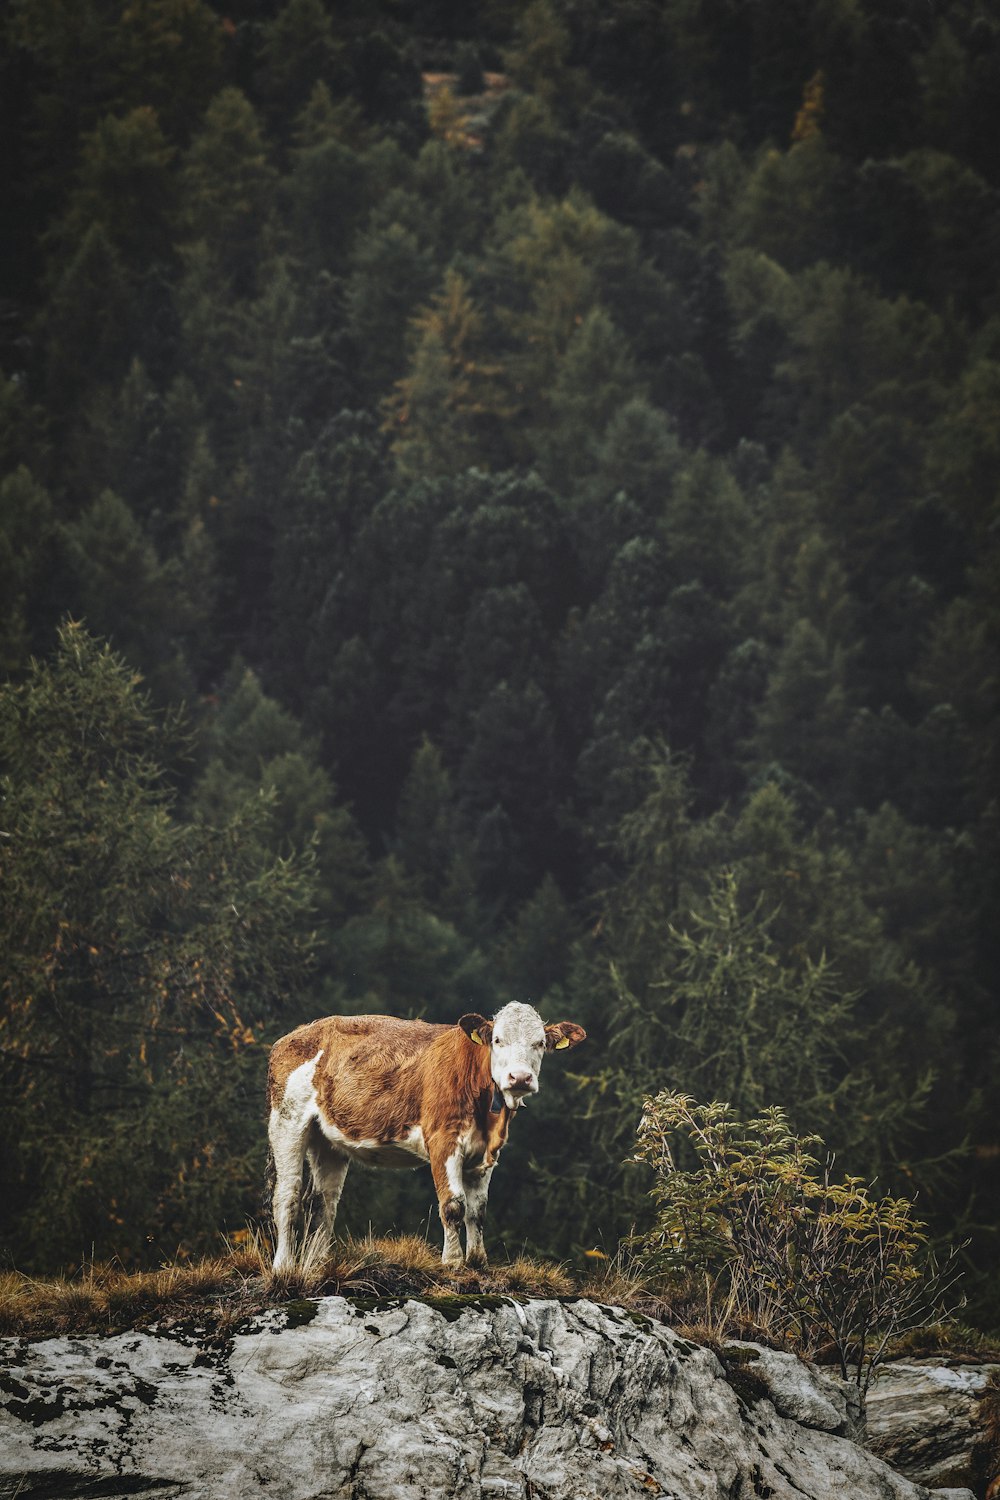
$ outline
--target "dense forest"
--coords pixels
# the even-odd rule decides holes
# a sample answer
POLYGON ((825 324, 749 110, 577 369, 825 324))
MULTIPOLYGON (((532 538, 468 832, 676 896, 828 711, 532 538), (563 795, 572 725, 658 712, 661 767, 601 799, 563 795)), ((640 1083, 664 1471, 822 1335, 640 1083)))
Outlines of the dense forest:
MULTIPOLYGON (((36 1272, 113 1254, 130 1263, 202 1250, 257 1212, 265 1151, 262 1084, 268 1043, 314 1015, 376 1010, 446 1021, 517 998, 588 1027, 588 1046, 548 1068, 493 1187, 490 1243, 573 1259, 649 1222, 648 1178, 631 1156, 642 1094, 668 1086, 748 1112, 776 1104, 882 1190, 908 1194, 941 1241, 965 1241, 971 1314, 1000 1322, 997 677, 1000 654, 1000 14, 982 0, 243 0, 10 0, 0 21, 0 110, 6 159, 0 338, 0 860, 4 959, 0 1016, 0 1238, 8 1263, 36 1272)), ((345 1225, 426 1227, 432 1194, 425 1174, 356 1174, 344 1193, 345 1225)))

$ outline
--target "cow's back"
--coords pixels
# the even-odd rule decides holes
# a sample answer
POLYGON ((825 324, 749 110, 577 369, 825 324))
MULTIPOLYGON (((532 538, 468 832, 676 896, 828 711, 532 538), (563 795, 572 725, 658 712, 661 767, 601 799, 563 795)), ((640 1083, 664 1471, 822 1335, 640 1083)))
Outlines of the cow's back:
POLYGON ((418 1121, 423 1083, 420 1066, 430 1045, 455 1028, 431 1023, 379 1015, 323 1018, 304 1025, 275 1042, 270 1054, 267 1098, 272 1109, 281 1107, 288 1081, 296 1070, 315 1061, 311 1079, 318 1106, 325 1120, 353 1138, 394 1139, 404 1128, 418 1121))

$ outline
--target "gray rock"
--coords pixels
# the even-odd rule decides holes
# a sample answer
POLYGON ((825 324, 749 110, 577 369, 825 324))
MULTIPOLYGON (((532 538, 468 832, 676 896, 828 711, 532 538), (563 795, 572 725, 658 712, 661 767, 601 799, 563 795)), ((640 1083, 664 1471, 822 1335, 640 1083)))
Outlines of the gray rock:
POLYGON ((880 1369, 869 1391, 867 1401, 868 1441, 873 1450, 909 1477, 932 1488, 958 1487, 959 1494, 970 1482, 971 1449, 976 1435, 972 1424, 976 1403, 996 1364, 946 1366, 938 1364, 892 1363, 880 1369))
POLYGON ((787 1417, 804 1426, 841 1435, 857 1437, 862 1428, 861 1400, 856 1388, 813 1366, 808 1365, 796 1356, 772 1350, 766 1346, 744 1341, 730 1341, 723 1348, 724 1358, 730 1350, 743 1351, 748 1356, 747 1369, 766 1383, 769 1398, 779 1415, 787 1417))
POLYGON ((927 1493, 842 1434, 849 1412, 829 1383, 790 1356, 756 1349, 757 1359, 726 1362, 660 1326, 585 1301, 484 1304, 451 1317, 416 1300, 366 1311, 340 1298, 324 1298, 299 1326, 278 1310, 216 1350, 171 1332, 10 1342, 0 1345, 0 1496, 38 1499, 97 1493, 107 1500, 145 1492, 188 1500, 253 1500, 612 1500, 657 1496, 680 1500, 836 1500, 927 1500, 927 1493))

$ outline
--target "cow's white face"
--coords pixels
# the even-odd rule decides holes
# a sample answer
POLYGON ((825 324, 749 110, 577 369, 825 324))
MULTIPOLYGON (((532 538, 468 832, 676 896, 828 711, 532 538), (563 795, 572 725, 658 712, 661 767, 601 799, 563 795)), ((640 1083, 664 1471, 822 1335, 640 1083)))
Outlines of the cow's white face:
POLYGON ((491 1048, 490 1065, 493 1082, 500 1091, 508 1108, 513 1110, 528 1096, 538 1092, 538 1077, 544 1053, 549 1050, 561 1051, 585 1041, 586 1033, 582 1026, 566 1021, 544 1025, 538 1013, 528 1004, 512 1002, 502 1008, 490 1022, 477 1013, 469 1013, 459 1019, 458 1024, 474 1044, 491 1048))
POLYGON ((492 1023, 491 1070, 494 1081, 509 1109, 514 1109, 522 1100, 538 1091, 538 1078, 542 1059, 546 1049, 546 1032, 541 1018, 530 1005, 512 1001, 498 1012, 492 1023))

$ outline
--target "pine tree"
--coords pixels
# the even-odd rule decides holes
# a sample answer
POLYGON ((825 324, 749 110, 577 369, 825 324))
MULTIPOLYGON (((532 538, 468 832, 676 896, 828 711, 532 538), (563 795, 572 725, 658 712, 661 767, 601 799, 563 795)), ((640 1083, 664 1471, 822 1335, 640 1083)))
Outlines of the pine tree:
POLYGON ((246 804, 263 798, 267 811, 260 828, 267 847, 276 857, 289 858, 296 850, 310 847, 315 857, 315 900, 325 946, 317 957, 321 970, 329 963, 329 948, 338 925, 365 905, 371 876, 364 841, 348 808, 339 801, 335 784, 318 759, 318 746, 284 707, 264 693, 255 674, 238 661, 230 669, 215 711, 202 736, 207 759, 189 795, 189 812, 210 826, 222 826, 246 804))
POLYGON ((436 279, 431 256, 413 232, 396 223, 383 230, 368 230, 356 239, 352 255, 353 267, 345 289, 347 324, 356 351, 366 393, 387 394, 389 385, 402 373, 407 325, 415 307, 429 295, 436 279))
POLYGON ((434 901, 444 891, 458 840, 458 815, 452 780, 439 752, 429 739, 425 738, 414 755, 409 773, 400 794, 396 823, 399 857, 406 869, 419 883, 420 889, 434 901))
POLYGON ((185 143, 221 83, 224 64, 224 30, 216 13, 204 0, 143 0, 143 4, 127 6, 115 20, 114 45, 118 70, 117 86, 123 107, 147 105, 154 109, 170 141, 185 143))
POLYGON ((128 362, 143 342, 139 330, 139 306, 124 263, 103 227, 97 222, 87 230, 84 239, 55 282, 41 319, 45 343, 46 391, 49 400, 64 417, 83 391, 82 371, 86 370, 88 389, 99 383, 116 386, 124 375, 128 362))
POLYGON ((195 624, 187 613, 191 601, 186 590, 197 578, 177 578, 175 571, 165 566, 124 500, 110 491, 104 491, 78 519, 64 529, 67 563, 74 582, 74 602, 90 630, 111 638, 116 649, 145 674, 159 703, 190 698, 193 687, 182 647, 183 634, 195 624))
POLYGON ((0 669, 5 675, 17 673, 27 666, 31 652, 43 650, 64 606, 61 586, 65 586, 64 565, 52 499, 26 467, 20 466, 0 481, 0 669))
MULTIPOLYGON (((283 681, 286 701, 299 712, 304 711, 312 691, 324 681, 329 667, 329 645, 323 622, 324 605, 336 579, 345 579, 342 570, 345 559, 354 554, 356 538, 388 487, 386 445, 371 414, 343 410, 322 428, 313 444, 303 452, 286 480, 280 500, 280 524, 276 538, 270 593, 270 633, 268 659, 277 677, 283 681)), ((352 635, 359 621, 338 621, 352 635)))
POLYGON ((411 478, 455 474, 489 457, 497 438, 497 429, 512 410, 498 381, 502 366, 489 360, 484 318, 470 295, 468 283, 458 272, 447 270, 442 291, 411 322, 414 344, 408 374, 396 383, 394 396, 385 403, 388 430, 394 433, 393 449, 401 476, 411 478))
POLYGON ((207 109, 202 126, 186 154, 181 173, 181 214, 187 241, 204 243, 222 281, 244 297, 253 290, 262 239, 272 208, 276 179, 264 133, 253 106, 239 89, 230 86, 216 95, 207 109))
POLYGON ((268 105, 270 117, 286 130, 302 100, 317 86, 342 88, 346 80, 345 45, 336 35, 332 20, 320 0, 287 0, 272 20, 263 26, 258 69, 258 85, 268 105))
POLYGON ((571 493, 593 470, 604 434, 617 412, 629 403, 641 400, 645 393, 627 342, 602 307, 590 310, 569 339, 550 396, 550 425, 538 444, 544 474, 552 484, 565 493, 571 493))
POLYGON ((282 192, 288 203, 289 224, 297 260, 307 266, 342 269, 347 261, 353 237, 373 204, 375 194, 368 154, 360 149, 364 129, 343 100, 335 106, 325 83, 319 82, 297 118, 297 143, 292 153, 292 171, 282 184, 282 192))
POLYGON ((99 226, 134 279, 157 262, 169 262, 172 252, 175 195, 172 168, 175 151, 165 138, 155 111, 145 104, 121 118, 109 114, 83 139, 76 182, 65 212, 52 231, 51 238, 71 254, 94 226, 99 226))

